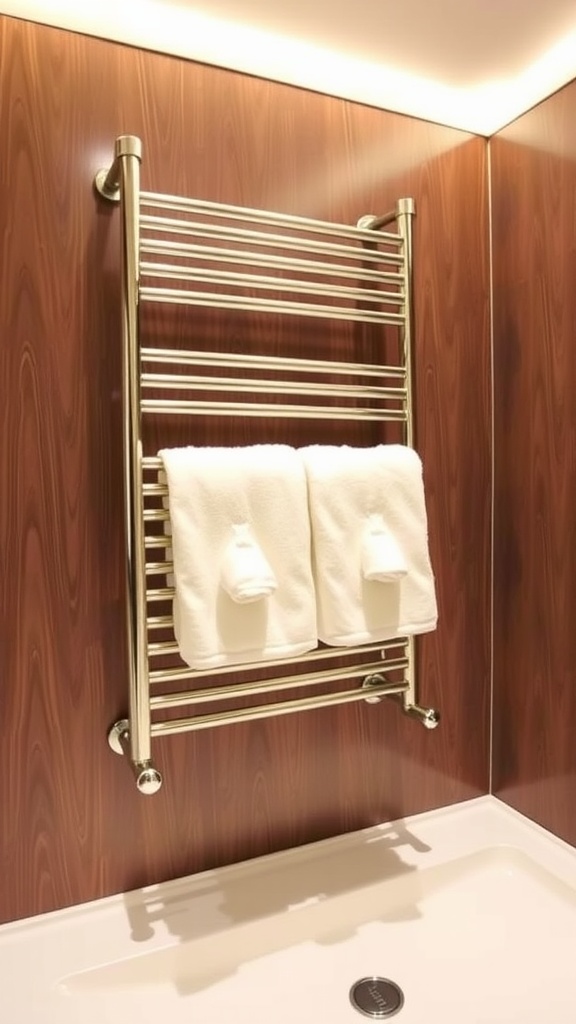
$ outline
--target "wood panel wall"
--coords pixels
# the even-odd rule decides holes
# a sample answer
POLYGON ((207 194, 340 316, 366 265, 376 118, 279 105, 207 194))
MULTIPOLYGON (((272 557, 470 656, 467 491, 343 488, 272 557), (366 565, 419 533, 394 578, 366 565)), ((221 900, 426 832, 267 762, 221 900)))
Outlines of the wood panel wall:
POLYGON ((495 475, 494 789, 497 795, 570 842, 576 842, 576 546, 576 85, 572 83, 491 139, 494 271, 495 475))
MULTIPOLYGON (((0 629, 1 637, 0 802, 0 920, 20 918, 476 796, 487 790, 488 761, 490 470, 486 171, 484 141, 449 129, 308 92, 3 17, 0 21, 0 315, 0 629), (134 133, 144 138, 143 187, 352 223, 363 213, 384 211, 402 194, 417 201, 416 239, 418 442, 425 466, 431 552, 437 578, 441 625, 419 644, 422 701, 442 709, 442 728, 431 734, 405 718, 393 704, 326 710, 158 741, 154 752, 167 782, 153 799, 137 795, 128 767, 107 749, 106 730, 126 709, 121 501, 118 213, 98 201, 91 188, 94 172, 109 161, 115 136, 134 133)), ((278 424, 270 424, 270 439, 282 437, 278 424)))

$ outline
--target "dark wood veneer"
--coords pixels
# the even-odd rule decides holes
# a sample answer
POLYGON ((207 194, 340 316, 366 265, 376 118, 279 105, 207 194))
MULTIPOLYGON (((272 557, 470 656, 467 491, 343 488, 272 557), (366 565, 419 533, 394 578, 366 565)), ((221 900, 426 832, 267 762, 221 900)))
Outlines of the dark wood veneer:
POLYGON ((494 788, 497 795, 570 842, 576 844, 576 632, 574 614, 576 603, 576 200, 576 83, 571 84, 512 124, 491 141, 493 181, 495 409, 495 578, 494 691, 495 697, 494 788))
MULTIPOLYGON (((3 17, 0 21, 0 237, 3 245, 0 267, 0 605, 2 709, 0 723, 0 920, 23 917, 474 796, 487 790, 488 735, 490 474, 486 168, 484 142, 456 131, 292 88, 3 17), (144 138, 143 187, 354 223, 363 213, 384 211, 401 195, 415 196, 418 435, 427 486, 431 551, 438 582, 440 626, 419 644, 422 698, 443 711, 442 727, 432 735, 404 718, 395 706, 333 709, 162 740, 154 749, 167 782, 151 800, 137 795, 129 770, 106 746, 106 731, 126 706, 122 567, 120 358, 117 212, 98 201, 91 188, 94 171, 109 160, 114 137, 127 131, 144 138)), ((255 346, 266 344, 271 324, 253 323, 255 346)), ((204 425, 197 435, 212 444, 225 438, 204 425)), ((235 439, 244 444, 258 435, 242 424, 235 439)), ((269 440, 285 438, 282 422, 269 425, 269 440)), ((168 327, 177 337, 184 329, 178 321, 168 327)), ((152 431, 147 442, 153 448, 161 436, 152 431)), ((156 329, 169 329, 161 315, 156 329)))

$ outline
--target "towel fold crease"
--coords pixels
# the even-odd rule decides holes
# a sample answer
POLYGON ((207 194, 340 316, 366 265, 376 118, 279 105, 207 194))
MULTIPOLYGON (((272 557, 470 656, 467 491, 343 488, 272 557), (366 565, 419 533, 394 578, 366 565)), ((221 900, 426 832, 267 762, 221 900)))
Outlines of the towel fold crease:
POLYGON ((253 536, 248 523, 232 525, 231 536, 224 549, 221 566, 221 583, 225 590, 233 600, 239 603, 248 603, 269 597, 278 588, 277 580, 261 548, 253 536))
POLYGON ((380 582, 395 582, 405 577, 408 571, 405 557, 399 544, 387 528, 381 514, 371 514, 364 530, 362 540, 362 571, 364 579, 380 582))

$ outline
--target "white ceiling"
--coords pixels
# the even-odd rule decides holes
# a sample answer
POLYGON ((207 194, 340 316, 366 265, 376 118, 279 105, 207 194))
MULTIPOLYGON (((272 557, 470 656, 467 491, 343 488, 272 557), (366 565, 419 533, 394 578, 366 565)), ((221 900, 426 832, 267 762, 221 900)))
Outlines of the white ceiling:
POLYGON ((96 0, 0 0, 0 12, 242 71, 489 135, 576 76, 576 0, 319 0, 96 0))

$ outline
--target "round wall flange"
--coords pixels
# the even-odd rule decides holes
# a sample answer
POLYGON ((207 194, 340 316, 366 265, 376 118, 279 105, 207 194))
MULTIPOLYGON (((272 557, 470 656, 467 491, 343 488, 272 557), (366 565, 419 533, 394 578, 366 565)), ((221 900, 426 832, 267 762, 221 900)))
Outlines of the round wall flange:
MULTIPOLYGON (((369 691, 372 687, 381 686, 386 683, 385 677, 379 674, 370 674, 363 680, 362 689, 369 691)), ((380 703, 384 699, 384 695, 374 695, 365 698, 365 703, 372 704, 380 703)))
POLYGON ((128 719, 123 719, 116 722, 109 731, 108 736, 108 743, 110 747, 116 754, 123 755, 124 751, 121 740, 122 737, 128 738, 129 724, 128 719))
POLYGON ((108 169, 102 168, 96 174, 94 180, 94 186, 99 194, 104 198, 112 202, 120 202, 120 189, 117 185, 113 190, 106 185, 106 181, 108 174, 108 169))

